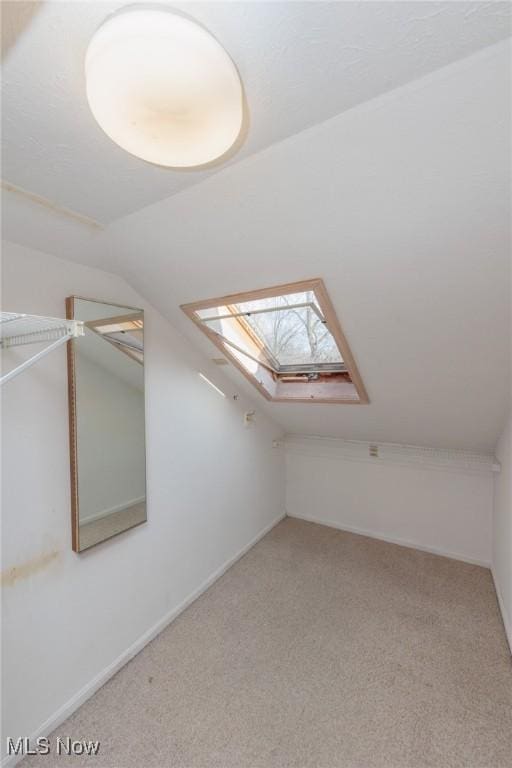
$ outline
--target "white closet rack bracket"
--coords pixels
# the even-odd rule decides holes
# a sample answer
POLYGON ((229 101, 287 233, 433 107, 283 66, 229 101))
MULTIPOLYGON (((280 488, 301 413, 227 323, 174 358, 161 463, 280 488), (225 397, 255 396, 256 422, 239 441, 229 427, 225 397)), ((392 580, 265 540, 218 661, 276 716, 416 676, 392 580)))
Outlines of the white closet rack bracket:
POLYGON ((49 346, 44 348, 10 371, 0 377, 0 385, 4 384, 34 364, 53 350, 71 339, 84 335, 84 323, 80 321, 18 313, 0 312, 0 348, 5 349, 24 345, 49 342, 49 346))

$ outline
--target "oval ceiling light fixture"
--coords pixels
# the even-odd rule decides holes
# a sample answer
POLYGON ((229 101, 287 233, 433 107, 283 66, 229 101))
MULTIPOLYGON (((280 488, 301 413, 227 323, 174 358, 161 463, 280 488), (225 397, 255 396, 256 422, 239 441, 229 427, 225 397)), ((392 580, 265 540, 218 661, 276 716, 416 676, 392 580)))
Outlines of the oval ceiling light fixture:
POLYGON ((92 37, 86 54, 85 67, 87 98, 93 114, 103 131, 117 144, 131 154, 155 164, 177 168, 200 166, 219 158, 233 145, 240 133, 243 117, 243 97, 240 76, 230 56, 215 38, 201 25, 163 5, 146 4, 126 7, 108 17, 92 37))

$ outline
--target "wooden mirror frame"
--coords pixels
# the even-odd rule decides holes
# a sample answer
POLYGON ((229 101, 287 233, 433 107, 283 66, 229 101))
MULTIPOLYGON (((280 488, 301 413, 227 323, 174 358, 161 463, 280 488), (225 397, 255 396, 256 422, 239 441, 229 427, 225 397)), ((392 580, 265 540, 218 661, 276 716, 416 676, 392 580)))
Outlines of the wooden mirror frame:
MULTIPOLYGON (((75 345, 79 339, 70 339, 67 343, 68 408, 69 422, 70 470, 71 508, 71 523, 72 545, 73 551, 79 554, 86 551, 99 544, 147 522, 147 511, 146 519, 139 522, 122 531, 117 532, 86 548, 80 549, 78 481, 78 458, 77 435, 76 380, 75 351, 75 345)), ((101 300, 77 295, 72 295, 65 298, 66 319, 74 320, 74 300, 86 301, 133 310, 135 312, 144 314, 144 310, 140 308, 105 300, 101 300)))

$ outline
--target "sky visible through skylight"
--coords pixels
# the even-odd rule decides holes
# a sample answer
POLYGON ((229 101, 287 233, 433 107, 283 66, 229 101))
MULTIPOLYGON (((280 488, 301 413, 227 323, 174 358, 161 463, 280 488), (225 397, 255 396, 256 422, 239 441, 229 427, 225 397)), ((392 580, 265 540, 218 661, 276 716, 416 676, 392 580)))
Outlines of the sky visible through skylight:
POLYGON ((344 362, 333 337, 323 320, 322 313, 313 291, 309 291, 261 299, 199 311, 199 315, 210 329, 220 334, 225 339, 278 370, 284 366, 338 365, 344 362), (238 313, 244 313, 241 318, 228 316, 238 313), (249 336, 244 330, 244 325, 249 331, 249 336))

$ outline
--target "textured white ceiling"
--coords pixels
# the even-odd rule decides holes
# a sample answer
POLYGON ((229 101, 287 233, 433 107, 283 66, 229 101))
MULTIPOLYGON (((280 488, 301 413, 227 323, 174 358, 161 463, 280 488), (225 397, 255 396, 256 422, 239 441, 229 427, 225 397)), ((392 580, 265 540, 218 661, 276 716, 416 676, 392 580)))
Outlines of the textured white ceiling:
MULTIPOLYGON (((249 105, 249 129, 244 145, 229 162, 235 163, 248 155, 508 36, 511 5, 504 2, 184 2, 171 4, 203 22, 228 49, 240 69, 249 105)), ((5 55, 3 78, 3 178, 61 206, 105 223, 183 190, 225 167, 225 161, 209 171, 176 171, 152 166, 125 153, 102 133, 89 111, 84 94, 83 58, 90 36, 108 13, 126 3, 101 2, 42 2, 15 45, 5 55)), ((17 13, 26 13, 26 3, 2 2, 2 13, 12 27, 17 13)))
MULTIPOLYGON (((210 358, 218 354, 178 308, 184 302, 316 276, 324 278, 370 395, 370 406, 309 405, 266 403, 234 369, 228 368, 233 390, 244 388, 289 432, 491 451, 499 434, 509 397, 510 237, 510 43, 502 42, 435 71, 233 163, 195 185, 114 222, 104 230, 93 229, 12 194, 4 195, 4 238, 122 275, 210 358)), ((416 48, 435 49, 453 20, 441 8, 443 35, 417 34, 416 48)), ((125 195, 123 180, 103 178, 95 197, 125 195)), ((86 196, 91 189, 74 170, 76 194, 86 196)), ((465 37, 464 23, 452 30, 454 47, 465 37)), ((135 188, 139 194, 148 168, 144 166, 135 188)), ((77 207, 70 197, 63 195, 61 204, 67 208, 77 207)), ((27 102, 28 119, 37 119, 39 106, 31 111, 27 102)), ((341 91, 346 80, 338 73, 335 85, 341 91)), ((116 155, 110 143, 104 157, 116 155)), ((373 9, 378 19, 381 3, 373 9)), ((46 181, 36 172, 33 180, 46 181)), ((20 116, 19 131, 26 130, 20 116)))

